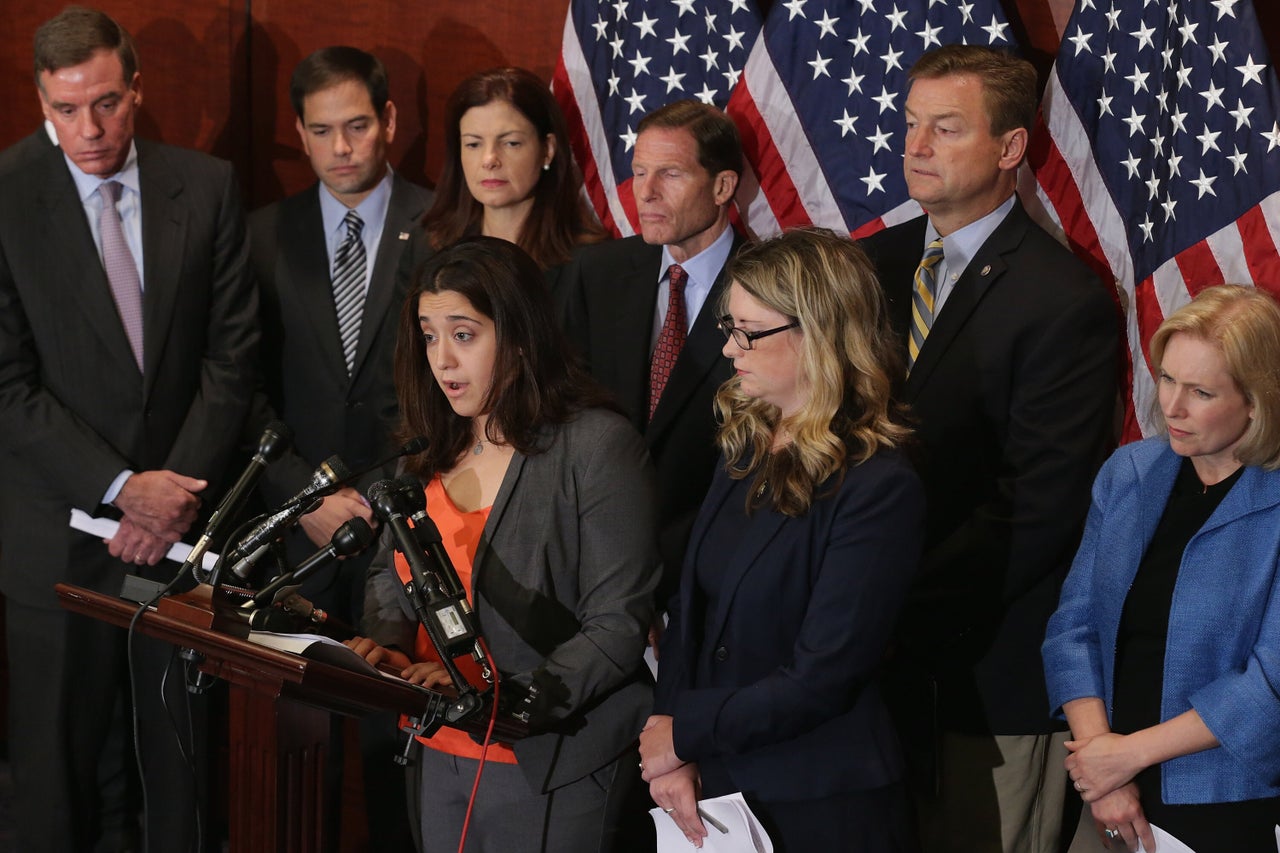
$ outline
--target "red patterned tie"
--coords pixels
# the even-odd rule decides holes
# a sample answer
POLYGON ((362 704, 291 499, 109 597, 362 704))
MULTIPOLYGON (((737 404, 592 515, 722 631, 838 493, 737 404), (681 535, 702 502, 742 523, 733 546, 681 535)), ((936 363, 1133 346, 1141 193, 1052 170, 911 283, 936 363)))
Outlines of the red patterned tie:
POLYGON ((684 291, 688 276, 679 264, 673 264, 668 268, 669 296, 666 317, 659 333, 651 364, 649 389, 649 419, 651 420, 686 338, 687 323, 684 291))

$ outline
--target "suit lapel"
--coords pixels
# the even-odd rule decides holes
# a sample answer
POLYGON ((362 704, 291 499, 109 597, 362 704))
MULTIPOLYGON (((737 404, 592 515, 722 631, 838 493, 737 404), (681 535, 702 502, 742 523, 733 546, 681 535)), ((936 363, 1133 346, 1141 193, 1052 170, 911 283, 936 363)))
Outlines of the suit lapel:
POLYGON ((298 209, 280 218, 279 233, 280 257, 276 285, 279 290, 289 290, 305 316, 304 326, 316 336, 316 345, 322 356, 324 370, 334 376, 347 377, 346 361, 342 349, 332 291, 325 232, 318 193, 325 190, 318 182, 308 191, 298 196, 298 209))
POLYGON ((84 313, 87 325, 95 330, 105 349, 117 363, 138 369, 88 223, 85 211, 60 149, 52 150, 42 157, 38 165, 49 173, 37 183, 41 188, 36 205, 48 220, 47 234, 58 235, 58 250, 48 252, 49 263, 58 270, 47 279, 51 283, 66 283, 65 292, 56 295, 63 303, 84 313))
MULTIPOLYGON (((787 519, 781 514, 761 508, 752 516, 735 548, 728 554, 722 556, 721 562, 723 581, 715 612, 711 614, 708 624, 709 636, 715 637, 721 633, 730 611, 737 590, 747 578, 762 553, 768 545, 779 533, 787 519)), ((722 506, 720 510, 732 513, 744 512, 741 506, 722 506)))
POLYGON ((187 228, 187 210, 179 201, 184 189, 181 179, 158 152, 144 141, 138 141, 139 175, 142 197, 142 227, 145 276, 144 293, 144 395, 149 395, 172 325, 171 320, 180 280, 187 228))
POLYGON ((416 231, 418 220, 424 212, 423 200, 415 188, 398 175, 393 174, 392 190, 384 226, 375 260, 370 272, 357 352, 355 371, 358 376, 383 325, 383 320, 388 310, 399 310, 400 305, 393 305, 398 264, 406 243, 416 231))
POLYGON ((908 401, 914 400, 949 348, 964 328, 970 317, 991 287, 995 285, 1007 269, 1003 255, 1015 250, 1025 235, 1029 220, 1019 204, 1015 202, 1014 207, 970 261, 934 322, 917 359, 909 374, 906 386, 908 401))
POLYGON ((632 257, 632 265, 618 276, 613 299, 609 300, 610 313, 605 328, 609 329, 609 347, 602 351, 616 358, 614 366, 621 406, 633 414, 633 423, 642 426, 647 417, 651 333, 658 285, 658 268, 661 258, 661 247, 648 245, 637 241, 640 248, 632 257))
POLYGON ((501 526, 504 515, 510 506, 512 497, 522 474, 527 458, 517 450, 513 455, 491 509, 473 561, 471 600, 476 601, 476 591, 479 587, 479 581, 488 553, 501 526))
MULTIPOLYGON (((745 527, 745 531, 731 552, 717 557, 723 577, 719 599, 715 612, 708 615, 706 636, 717 636, 722 631, 736 593, 767 546, 778 534, 787 519, 779 513, 758 510, 745 527)), ((682 601, 686 609, 696 598, 696 581, 695 559, 712 521, 722 512, 739 513, 744 511, 744 507, 724 505, 730 498, 735 481, 718 469, 692 531, 680 580, 682 601)), ((682 644, 685 649, 696 649, 702 637, 692 635, 700 628, 687 618, 682 623, 682 644)), ((691 658, 687 663, 692 667, 695 663, 691 658)))
MULTIPOLYGON (((646 433, 646 440, 652 445, 671 426, 678 420, 678 416, 698 387, 723 359, 724 337, 717 327, 717 311, 723 292, 729 285, 727 265, 719 273, 710 291, 678 357, 646 433)), ((729 258, 734 256, 744 242, 740 236, 735 235, 729 258)))

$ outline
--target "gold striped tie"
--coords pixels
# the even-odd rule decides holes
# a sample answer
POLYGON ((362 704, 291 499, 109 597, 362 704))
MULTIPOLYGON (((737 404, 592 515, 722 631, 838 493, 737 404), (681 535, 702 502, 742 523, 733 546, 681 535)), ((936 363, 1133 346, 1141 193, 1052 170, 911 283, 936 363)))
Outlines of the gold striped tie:
POLYGON ((915 274, 912 301, 912 322, 908 344, 909 354, 908 372, 916 361, 933 322, 937 281, 936 282, 937 267, 943 258, 943 244, 941 239, 936 239, 929 244, 915 274))

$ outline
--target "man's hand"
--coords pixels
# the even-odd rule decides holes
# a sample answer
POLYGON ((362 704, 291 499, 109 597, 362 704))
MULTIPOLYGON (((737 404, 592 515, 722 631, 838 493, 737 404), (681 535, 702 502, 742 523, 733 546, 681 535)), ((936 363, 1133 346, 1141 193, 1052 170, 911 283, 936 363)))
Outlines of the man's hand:
POLYGON ((200 503, 197 494, 209 485, 205 480, 188 477, 169 470, 157 470, 135 473, 126 480, 113 504, 124 513, 126 520, 168 543, 178 542, 196 519, 200 503))
POLYGON ((362 518, 373 527, 374 523, 372 511, 365 499, 354 488, 345 487, 323 499, 321 505, 313 511, 301 517, 299 524, 313 544, 320 549, 329 545, 337 528, 350 519, 356 517, 362 518))
POLYGON ((121 522, 114 537, 106 541, 110 555, 121 560, 138 565, 155 565, 164 557, 170 546, 169 542, 142 528, 126 516, 121 522))

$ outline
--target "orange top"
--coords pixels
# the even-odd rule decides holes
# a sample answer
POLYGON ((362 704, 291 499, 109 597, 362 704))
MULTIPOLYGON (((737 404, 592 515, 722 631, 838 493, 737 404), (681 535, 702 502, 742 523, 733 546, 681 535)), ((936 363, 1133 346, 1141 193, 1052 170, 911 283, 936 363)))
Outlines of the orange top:
MULTIPOLYGON (((425 489, 430 515, 440 531, 443 544, 470 602, 474 559, 491 507, 465 512, 459 509, 449 497, 437 475, 430 480, 425 489)), ((448 754, 474 759, 480 759, 482 748, 468 733, 449 727, 441 727, 432 738, 418 738, 426 746, 448 754)), ((424 628, 420 625, 417 632, 413 657, 415 661, 441 661, 424 628)), ((486 760, 515 765, 517 759, 511 747, 495 740, 491 742, 486 760)), ((480 666, 468 655, 454 661, 460 672, 473 684, 483 684, 480 666)), ((407 582, 411 575, 403 556, 397 552, 395 556, 396 571, 402 582, 407 582)))

